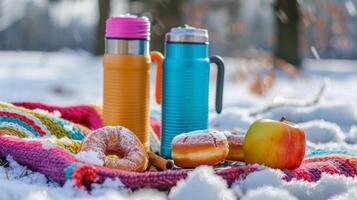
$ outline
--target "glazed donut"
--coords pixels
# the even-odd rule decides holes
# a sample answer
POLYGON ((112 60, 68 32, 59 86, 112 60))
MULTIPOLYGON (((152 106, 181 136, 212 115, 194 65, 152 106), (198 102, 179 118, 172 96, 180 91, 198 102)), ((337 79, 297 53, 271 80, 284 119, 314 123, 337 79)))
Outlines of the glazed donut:
POLYGON ((172 157, 176 166, 183 167, 195 167, 201 165, 215 165, 224 160, 225 160, 229 150, 227 139, 223 133, 210 130, 201 130, 192 132, 180 134, 173 139, 172 146, 172 157))
POLYGON ((80 151, 92 151, 97 152, 99 159, 103 160, 104 165, 105 167, 114 168, 122 170, 140 172, 145 170, 147 166, 148 162, 148 157, 143 145, 139 140, 134 133, 132 133, 129 129, 119 126, 108 126, 96 130, 90 133, 83 141, 80 148, 80 151))
POLYGON ((225 131, 224 133, 227 138, 229 147, 229 151, 228 155, 226 159, 228 160, 235 161, 240 161, 244 162, 244 151, 243 153, 244 133, 240 130, 233 130, 229 131, 225 131))

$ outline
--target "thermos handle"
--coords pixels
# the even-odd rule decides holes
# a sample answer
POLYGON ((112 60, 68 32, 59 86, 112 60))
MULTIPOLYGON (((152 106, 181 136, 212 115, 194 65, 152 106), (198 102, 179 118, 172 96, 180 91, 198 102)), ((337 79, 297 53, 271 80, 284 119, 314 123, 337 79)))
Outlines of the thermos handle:
POLYGON ((218 69, 217 72, 217 76, 216 95, 216 103, 215 101, 216 111, 217 113, 221 113, 222 109, 223 96, 224 78, 224 64, 223 59, 219 56, 212 56, 208 59, 210 59, 210 63, 214 63, 216 64, 218 69))
POLYGON ((157 103, 160 104, 161 104, 162 88, 162 70, 163 56, 160 52, 156 51, 151 51, 153 52, 150 52, 151 59, 156 62, 156 66, 157 68, 156 73, 156 77, 155 98, 157 103))

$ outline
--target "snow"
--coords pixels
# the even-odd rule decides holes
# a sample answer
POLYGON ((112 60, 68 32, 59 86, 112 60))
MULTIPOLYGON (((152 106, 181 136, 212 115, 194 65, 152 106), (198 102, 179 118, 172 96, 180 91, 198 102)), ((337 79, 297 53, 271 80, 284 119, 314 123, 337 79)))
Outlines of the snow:
MULTIPOLYGON (((227 72, 224 95, 224 108, 221 115, 213 113, 215 88, 212 80, 210 99, 210 128, 221 130, 227 130, 236 128, 247 130, 250 124, 260 118, 271 118, 277 120, 284 116, 290 121, 297 123, 305 129, 308 148, 315 149, 337 148, 357 153, 357 95, 356 91, 357 79, 357 61, 335 60, 304 60, 305 69, 302 75, 296 78, 288 78, 278 71, 278 78, 272 89, 264 96, 257 96, 249 92, 248 84, 244 82, 233 82, 229 77, 234 73, 234 69, 247 69, 249 63, 242 60, 226 59, 227 72), (254 116, 250 113, 277 102, 305 102, 315 98, 324 79, 328 78, 330 82, 320 102, 308 107, 282 106, 254 116)), ((95 200, 102 199, 216 199, 301 199, 313 200, 326 199, 357 199, 357 179, 334 175, 323 174, 321 180, 315 183, 311 183, 295 180, 288 182, 281 180, 282 172, 262 166, 257 166, 261 170, 240 178, 229 189, 223 180, 214 174, 210 167, 200 167, 194 170, 185 181, 181 181, 176 187, 167 193, 148 189, 133 191, 124 187, 120 180, 106 180, 104 184, 93 184, 93 190, 89 193, 75 188, 69 180, 64 186, 60 186, 40 173, 34 172, 16 163, 12 158, 8 157, 9 167, 0 167, 0 199, 20 200, 25 199, 91 199, 95 200)), ((37 101, 60 105, 69 105, 87 103, 101 103, 102 89, 101 78, 102 74, 101 57, 93 57, 85 52, 67 50, 59 52, 48 53, 40 52, 0 52, 0 94, 2 101, 37 101)), ((100 163, 93 152, 86 152, 76 156, 82 161, 100 163)), ((151 88, 154 92, 155 68, 152 72, 151 88)), ((152 101, 150 106, 156 112, 161 108, 152 101)), ((43 143, 44 147, 49 148, 53 147, 48 143, 43 143)), ((57 117, 61 113, 54 113, 57 117)))
POLYGON ((246 196, 241 199, 244 200, 263 200, 261 199, 268 200, 297 200, 297 198, 293 196, 288 192, 286 190, 280 189, 275 188, 270 186, 265 186, 267 187, 261 187, 254 190, 249 191, 246 196))
POLYGON ((357 123, 357 116, 356 105, 345 103, 347 102, 337 102, 325 101, 327 102, 322 102, 316 106, 303 108, 285 107, 281 107, 274 110, 269 113, 262 115, 267 118, 279 119, 284 116, 289 120, 294 122, 299 123, 315 120, 323 119, 323 120, 336 123, 343 127, 347 127, 357 123))
POLYGON ((353 125, 350 130, 347 136, 346 141, 346 142, 354 144, 357 143, 357 126, 355 126, 353 125))
POLYGON ((254 118, 250 117, 246 112, 246 111, 235 108, 231 108, 226 110, 221 114, 219 115, 214 113, 211 117, 210 122, 210 126, 218 130, 227 130, 239 127, 239 128, 244 129, 248 129, 250 124, 254 121, 254 118))
POLYGON ((324 120, 312 120, 314 121, 310 121, 300 124, 300 126, 304 129, 306 138, 309 141, 315 143, 339 142, 345 141, 344 140, 346 136, 339 126, 335 123, 328 122, 324 120))
POLYGON ((235 199, 233 192, 227 188, 226 182, 221 178, 214 174, 212 167, 202 166, 197 168, 192 172, 188 176, 187 180, 179 182, 176 187, 172 189, 169 195, 170 200, 182 200, 180 199, 191 200, 201 199, 210 200, 231 200, 235 199))
POLYGON ((97 152, 93 151, 82 151, 74 155, 77 159, 86 163, 88 163, 96 165, 102 166, 104 165, 104 161, 100 159, 97 152))
POLYGON ((309 183, 309 182, 293 180, 289 182, 281 180, 282 174, 281 170, 265 169, 264 170, 251 173, 244 179, 238 180, 232 187, 238 197, 244 194, 243 199, 264 199, 264 192, 266 198, 279 199, 293 199, 316 200, 323 200, 339 196, 350 195, 351 191, 355 191, 357 186, 357 180, 350 177, 335 175, 323 174, 321 179, 315 183, 309 183))
POLYGON ((240 190, 244 190, 242 191, 245 192, 251 189, 255 189, 264 186, 269 186, 280 187, 282 183, 281 178, 283 177, 283 173, 279 170, 269 169, 270 168, 266 169, 249 174, 244 180, 238 180, 233 187, 233 189, 235 188, 240 190))
POLYGON ((44 115, 48 115, 54 117, 60 118, 61 116, 61 115, 60 111, 56 110, 55 110, 52 112, 50 112, 46 110, 36 108, 36 109, 33 110, 44 115))
POLYGON ((46 140, 41 140, 40 142, 43 148, 48 150, 54 147, 56 147, 56 145, 46 140))

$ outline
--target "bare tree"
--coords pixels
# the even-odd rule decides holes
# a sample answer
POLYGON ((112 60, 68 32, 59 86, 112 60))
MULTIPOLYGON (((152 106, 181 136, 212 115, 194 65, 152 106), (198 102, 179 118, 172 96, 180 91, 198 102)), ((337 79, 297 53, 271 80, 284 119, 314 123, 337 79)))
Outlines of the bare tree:
POLYGON ((183 15, 182 10, 183 4, 186 0, 148 0, 146 1, 130 0, 130 3, 140 2, 143 6, 143 10, 136 14, 134 10, 129 10, 134 14, 140 15, 142 14, 151 16, 151 26, 152 24, 151 33, 151 40, 150 45, 152 49, 158 50, 162 51, 164 47, 164 35, 169 31, 171 27, 174 27, 183 25, 183 15))
POLYGON ((300 10, 299 5, 297 0, 276 0, 275 5, 276 27, 276 40, 277 40, 275 52, 275 56, 295 66, 300 67, 301 63, 301 59, 299 49, 299 30, 300 14, 300 10))
POLYGON ((105 27, 105 22, 108 17, 109 17, 110 7, 110 0, 98 0, 99 16, 99 18, 96 30, 96 37, 94 53, 97 55, 103 54, 104 52, 105 45, 104 41, 105 27))

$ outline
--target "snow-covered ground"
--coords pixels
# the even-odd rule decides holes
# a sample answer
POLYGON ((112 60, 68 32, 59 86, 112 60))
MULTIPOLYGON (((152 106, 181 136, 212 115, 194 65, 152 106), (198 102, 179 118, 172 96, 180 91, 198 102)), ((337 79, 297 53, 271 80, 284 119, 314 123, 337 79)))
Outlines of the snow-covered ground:
MULTIPOLYGON (((277 81, 267 95, 260 97, 250 93, 246 82, 232 82, 229 77, 235 69, 247 67, 244 60, 235 60, 226 58, 227 76, 224 100, 225 107, 221 115, 210 114, 210 127, 224 130, 234 128, 247 129, 254 120, 261 117, 277 119, 284 116, 289 120, 300 124, 306 131, 309 148, 336 148, 349 150, 357 153, 357 61, 317 60, 305 60, 304 64, 305 70, 299 78, 287 78, 279 71, 277 81), (314 99, 324 83, 326 83, 326 89, 320 101, 312 106, 305 107, 289 106, 280 106, 262 113, 252 114, 258 110, 275 103, 292 104, 303 104, 314 99)), ((282 171, 267 168, 249 175, 243 180, 238 180, 229 190, 224 181, 214 175, 212 169, 208 167, 201 167, 192 172, 187 180, 181 182, 172 190, 168 194, 148 189, 132 192, 121 184, 119 180, 108 180, 104 185, 96 185, 90 194, 74 188, 70 181, 61 187, 41 174, 33 172, 18 164, 9 157, 10 167, 0 167, 0 199, 132 199, 234 199, 238 198, 245 199, 357 199, 357 179, 341 176, 323 175, 322 179, 316 183, 309 183, 298 181, 285 182, 281 180, 282 171)), ((68 51, 53 53, 25 52, 0 52, 0 101, 38 101, 55 104, 66 105, 84 103, 100 103, 102 90, 101 77, 102 72, 101 57, 93 57, 84 52, 68 51)), ((152 101, 152 108, 157 111, 159 107, 152 101)), ((210 96, 214 97, 214 91, 210 96)), ((210 102, 212 108, 214 103, 210 102)))

